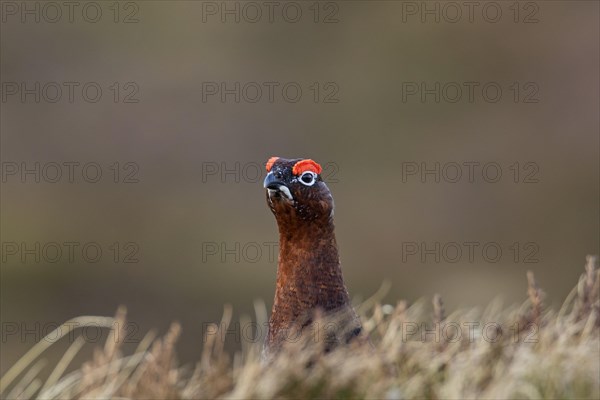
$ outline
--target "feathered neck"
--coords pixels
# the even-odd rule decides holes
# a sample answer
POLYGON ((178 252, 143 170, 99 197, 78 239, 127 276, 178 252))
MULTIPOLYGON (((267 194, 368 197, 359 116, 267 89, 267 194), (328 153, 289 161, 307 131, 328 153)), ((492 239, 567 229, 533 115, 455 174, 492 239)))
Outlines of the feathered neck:
POLYGON ((279 255, 275 298, 269 325, 269 335, 267 339, 268 344, 279 341, 279 336, 294 323, 303 318, 308 322, 313 311, 319 309, 326 311, 337 310, 350 304, 348 293, 343 280, 338 251, 334 230, 333 220, 330 216, 327 221, 304 221, 293 228, 278 221, 279 229, 279 255))

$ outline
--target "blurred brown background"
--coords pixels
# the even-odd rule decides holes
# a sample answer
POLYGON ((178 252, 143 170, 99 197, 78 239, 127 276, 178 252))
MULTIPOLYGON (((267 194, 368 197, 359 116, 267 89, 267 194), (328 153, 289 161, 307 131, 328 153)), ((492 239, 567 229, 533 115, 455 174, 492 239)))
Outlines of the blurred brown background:
POLYGON ((425 3, 440 16, 425 13, 421 2, 328 2, 300 1, 275 7, 271 23, 266 3, 167 1, 77 3, 71 23, 62 3, 61 17, 43 2, 25 2, 35 14, 22 14, 22 2, 2 2, 1 38, 1 152, 3 171, 1 198, 2 263, 1 267, 2 373, 36 342, 35 332, 78 315, 113 315, 118 305, 126 305, 138 340, 152 327, 164 332, 173 319, 184 324, 179 353, 184 362, 196 359, 201 352, 202 323, 220 320, 223 304, 233 304, 235 317, 253 313, 253 300, 262 299, 271 307, 277 262, 269 256, 269 247, 278 240, 275 222, 265 203, 261 179, 254 168, 272 156, 312 158, 326 166, 336 204, 336 225, 347 286, 357 301, 373 294, 385 279, 393 285, 385 301, 442 295, 449 310, 462 306, 483 306, 499 295, 511 304, 525 300, 525 270, 533 269, 551 304, 560 304, 581 274, 585 255, 599 253, 599 5, 594 1, 498 2, 484 10, 485 2, 475 8, 470 22, 466 4, 458 2, 462 17, 442 2, 425 3), (436 183, 433 175, 402 176, 408 166, 472 162, 499 164, 503 175, 497 183, 487 182, 475 168, 474 182, 468 182, 467 167, 456 184, 451 170, 436 183), (436 244, 479 242, 471 261, 466 251, 453 263, 446 257, 406 255, 406 243, 436 244), (66 166, 58 183, 52 183, 54 162, 98 163, 103 175, 96 184, 84 180, 79 166, 70 184, 66 166), (424 81, 429 89, 450 82, 478 82, 473 103, 464 92, 455 103, 451 84, 436 103, 434 94, 406 94, 424 81), (55 263, 53 253, 41 254, 44 244, 79 242, 71 263, 65 250, 55 263), (240 81, 239 99, 207 93, 212 81, 232 89, 240 81), (82 258, 81 245, 96 242, 104 253, 95 264, 82 258), (480 251, 484 243, 496 243, 503 252, 498 262, 487 261, 480 251), (497 103, 483 97, 481 87, 494 81, 503 91, 497 103), (297 103, 283 98, 282 87, 289 82, 303 91, 297 103), (30 169, 40 162, 40 183, 30 174, 21 179, 22 162, 30 169), (12 245, 33 247, 40 242, 40 262, 12 245), (71 103, 64 82, 77 82, 71 103), (276 82, 272 103, 264 82, 276 82), (98 85, 103 95, 96 103, 89 100, 98 85), (64 90, 55 103, 55 86, 46 84, 53 81, 64 90), (262 98, 254 103, 256 84, 263 89, 262 98), (35 102, 35 81, 40 83, 40 102, 35 102), (90 81, 88 96, 84 98, 80 89, 90 81), (122 262, 133 250, 135 263, 122 262), (22 82, 34 93, 22 95, 22 82), (129 172, 136 183, 123 183, 129 172))

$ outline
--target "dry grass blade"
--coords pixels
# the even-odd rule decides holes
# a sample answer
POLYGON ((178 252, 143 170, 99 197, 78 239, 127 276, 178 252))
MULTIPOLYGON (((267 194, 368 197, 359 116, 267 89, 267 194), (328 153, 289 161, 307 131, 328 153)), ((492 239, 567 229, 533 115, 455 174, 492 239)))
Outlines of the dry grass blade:
POLYGON ((31 392, 31 388, 28 387, 32 384, 38 386, 36 377, 37 377, 40 371, 44 368, 47 363, 47 360, 42 359, 37 361, 25 374, 19 382, 15 386, 6 398, 13 399, 20 398, 27 398, 31 397, 26 393, 31 392))
MULTIPOLYGON (((47 388, 55 384, 64 373, 66 369, 75 356, 79 351, 85 343, 85 341, 83 337, 79 335, 69 347, 48 378, 42 387, 39 393, 43 394, 47 388)), ((42 394, 39 398, 44 398, 42 394)))
POLYGON ((434 317, 434 323, 439 324, 440 324, 446 319, 444 306, 443 303, 441 296, 439 294, 435 294, 433 299, 434 317))
POLYGON ((536 325, 536 326, 540 326, 543 309, 543 292, 539 288, 536 283, 534 275, 532 271, 527 271, 528 290, 527 291, 528 295, 531 305, 531 313, 530 322, 536 325))
POLYGON ((33 346, 21 359, 10 368, 0 380, 0 396, 13 381, 27 366, 56 341, 64 337, 78 327, 92 325, 100 327, 111 327, 115 319, 108 317, 97 317, 81 316, 69 320, 58 327, 33 346))

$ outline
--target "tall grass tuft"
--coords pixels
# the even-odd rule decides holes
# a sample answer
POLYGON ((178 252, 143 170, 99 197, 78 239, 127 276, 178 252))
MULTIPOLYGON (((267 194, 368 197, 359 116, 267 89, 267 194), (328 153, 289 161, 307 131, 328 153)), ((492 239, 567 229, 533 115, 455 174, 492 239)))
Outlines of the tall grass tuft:
MULTIPOLYGON (((153 332, 147 334, 131 355, 122 354, 126 310, 120 307, 114 318, 96 317, 79 317, 69 322, 92 322, 111 330, 104 347, 96 349, 91 359, 75 371, 65 374, 72 360, 85 343, 80 337, 74 341, 56 365, 49 367, 40 356, 50 346, 49 341, 41 340, 0 379, 0 393, 3 398, 38 399, 73 398, 100 399, 119 398, 186 399, 209 398, 370 398, 403 399, 424 398, 481 399, 600 398, 600 272, 597 267, 597 257, 588 256, 584 273, 559 310, 546 309, 543 302, 544 295, 531 272, 527 273, 527 299, 521 307, 505 307, 494 301, 483 311, 475 309, 458 310, 446 315, 441 296, 435 294, 432 307, 422 300, 410 305, 400 300, 396 306, 379 304, 377 300, 367 300, 359 309, 373 346, 351 343, 327 353, 323 352, 320 327, 286 344, 281 352, 267 362, 261 361, 260 346, 242 335, 242 351, 232 356, 225 351, 222 339, 232 319, 232 308, 226 305, 221 322, 210 326, 202 340, 203 354, 195 366, 179 366, 175 348, 182 327, 174 323, 164 337, 158 339, 153 332), (38 375, 45 368, 52 368, 49 376, 43 383, 38 375)), ((256 323, 263 324, 267 315, 263 302, 256 302, 256 323)), ((334 322, 321 315, 314 324, 331 327, 334 322)), ((253 323, 249 317, 242 317, 241 325, 253 323)))

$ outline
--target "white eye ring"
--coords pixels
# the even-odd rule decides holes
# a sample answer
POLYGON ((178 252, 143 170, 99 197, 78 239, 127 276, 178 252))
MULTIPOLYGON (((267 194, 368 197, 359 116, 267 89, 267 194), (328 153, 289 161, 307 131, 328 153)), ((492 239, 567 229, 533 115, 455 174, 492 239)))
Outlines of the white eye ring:
POLYGON ((300 175, 299 180, 303 185, 308 186, 313 186, 317 179, 317 174, 314 174, 316 173, 310 171, 306 171, 300 175))

